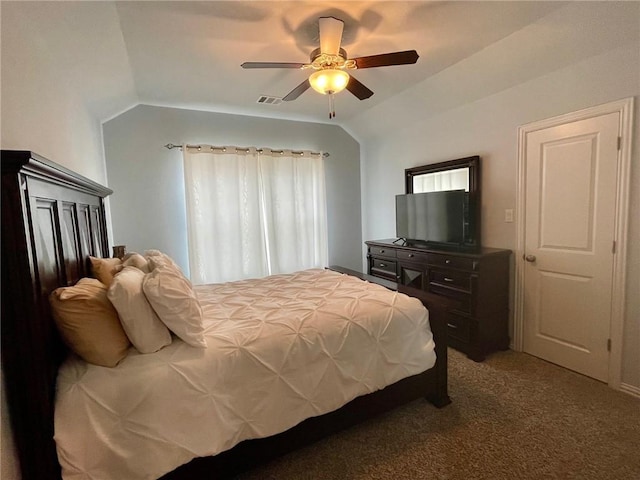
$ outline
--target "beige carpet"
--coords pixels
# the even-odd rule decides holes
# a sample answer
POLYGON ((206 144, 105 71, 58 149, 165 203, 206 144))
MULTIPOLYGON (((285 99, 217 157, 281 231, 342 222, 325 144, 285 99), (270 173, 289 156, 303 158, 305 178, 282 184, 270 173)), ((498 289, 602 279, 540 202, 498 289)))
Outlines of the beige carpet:
POLYGON ((239 477, 243 480, 270 479, 408 479, 519 479, 640 480, 640 400, 626 394, 613 391, 603 384, 525 354, 510 351, 493 354, 483 363, 476 363, 450 349, 449 390, 453 403, 439 411, 425 401, 416 401, 378 418, 340 433, 239 477))

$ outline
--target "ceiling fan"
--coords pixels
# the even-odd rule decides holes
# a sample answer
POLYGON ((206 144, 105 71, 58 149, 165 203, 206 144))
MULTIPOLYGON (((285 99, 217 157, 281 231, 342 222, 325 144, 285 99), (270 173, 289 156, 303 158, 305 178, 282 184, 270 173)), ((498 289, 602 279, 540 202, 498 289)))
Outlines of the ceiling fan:
POLYGON ((344 22, 334 17, 320 17, 319 22, 319 31, 320 47, 313 50, 310 55, 310 63, 262 62, 245 62, 241 66, 246 69, 270 68, 311 69, 315 71, 303 82, 283 97, 283 101, 292 101, 296 99, 310 87, 322 94, 329 95, 329 118, 335 117, 335 113, 333 95, 346 89, 359 99, 363 100, 372 96, 374 92, 345 71, 347 70, 409 64, 415 64, 419 57, 415 50, 402 51, 349 59, 345 50, 341 48, 341 44, 344 22))

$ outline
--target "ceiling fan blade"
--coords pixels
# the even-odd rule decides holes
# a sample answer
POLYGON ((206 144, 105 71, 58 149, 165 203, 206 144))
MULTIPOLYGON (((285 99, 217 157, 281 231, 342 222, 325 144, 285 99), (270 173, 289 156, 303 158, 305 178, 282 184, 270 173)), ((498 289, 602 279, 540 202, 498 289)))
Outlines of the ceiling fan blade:
POLYGON ((372 96, 375 93, 351 75, 346 88, 350 92, 359 99, 362 100, 366 99, 372 96))
POLYGON ((329 55, 338 55, 339 53, 344 25, 344 21, 331 17, 321 17, 319 20, 319 27, 320 49, 321 53, 329 55))
POLYGON ((410 64, 416 63, 419 57, 418 53, 414 50, 407 50, 409 51, 396 52, 362 57, 351 59, 356 62, 357 68, 369 68, 387 66, 410 64))
POLYGON ((310 84, 308 80, 309 79, 307 79, 295 88, 284 97, 283 97, 282 101, 292 101, 296 99, 309 88, 310 88, 310 84))
POLYGON ((249 69, 272 68, 283 68, 300 69, 306 64, 302 63, 294 63, 272 62, 244 62, 241 66, 242 68, 249 69))

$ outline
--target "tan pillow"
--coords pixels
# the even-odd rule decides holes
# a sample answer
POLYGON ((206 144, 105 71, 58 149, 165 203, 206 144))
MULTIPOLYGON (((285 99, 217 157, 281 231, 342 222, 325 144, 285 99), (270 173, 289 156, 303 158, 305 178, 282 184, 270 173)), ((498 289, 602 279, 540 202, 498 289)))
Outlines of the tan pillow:
POLYGON ((192 287, 192 284, 188 278, 184 274, 180 268, 173 260, 166 256, 162 255, 158 255, 156 256, 148 256, 149 271, 151 272, 156 269, 162 267, 173 271, 177 275, 181 276, 187 282, 190 287, 192 287))
POLYGON ((169 258, 162 255, 156 255, 152 256, 147 256, 146 258, 148 262, 150 272, 156 268, 160 267, 165 266, 178 270, 180 270, 178 266, 169 258))
POLYGON ((181 270, 175 261, 168 255, 158 250, 145 250, 145 257, 149 263, 150 270, 152 270, 158 266, 169 265, 181 271, 181 270))
POLYGON ((54 319, 65 343, 77 354, 87 362, 108 367, 114 367, 126 356, 130 343, 122 327, 116 311, 107 297, 107 288, 99 280, 90 278, 83 278, 74 286, 57 288, 50 296, 50 302, 54 319))
POLYGON ((136 267, 126 266, 115 277, 108 290, 107 294, 108 298, 116 309, 125 332, 129 339, 136 349, 142 353, 150 353, 158 351, 163 347, 170 344, 172 340, 170 332, 154 311, 143 292, 142 286, 145 273, 136 267))
POLYGON ((148 261, 145 257, 138 253, 133 252, 127 254, 123 257, 122 266, 124 267, 131 266, 135 267, 139 269, 145 273, 149 273, 150 269, 148 261))
POLYGON ((93 276, 108 287, 111 283, 115 274, 122 269, 122 261, 118 258, 105 258, 90 257, 93 276))
POLYGON ((143 282, 143 290, 149 302, 163 323, 177 336, 190 345, 198 347, 206 347, 206 342, 204 336, 203 313, 200 304, 190 283, 184 276, 173 268, 166 266, 159 266, 146 275, 143 282))

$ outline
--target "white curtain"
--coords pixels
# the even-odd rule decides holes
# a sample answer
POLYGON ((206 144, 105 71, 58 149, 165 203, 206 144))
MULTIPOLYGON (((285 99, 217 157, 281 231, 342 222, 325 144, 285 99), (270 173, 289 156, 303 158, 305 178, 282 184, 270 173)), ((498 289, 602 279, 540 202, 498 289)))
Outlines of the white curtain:
POLYGON ((183 147, 191 280, 196 284, 215 283, 288 272, 327 265, 327 235, 325 190, 323 160, 321 155, 312 155, 308 152, 293 154, 289 151, 280 151, 227 148, 225 153, 183 147))

